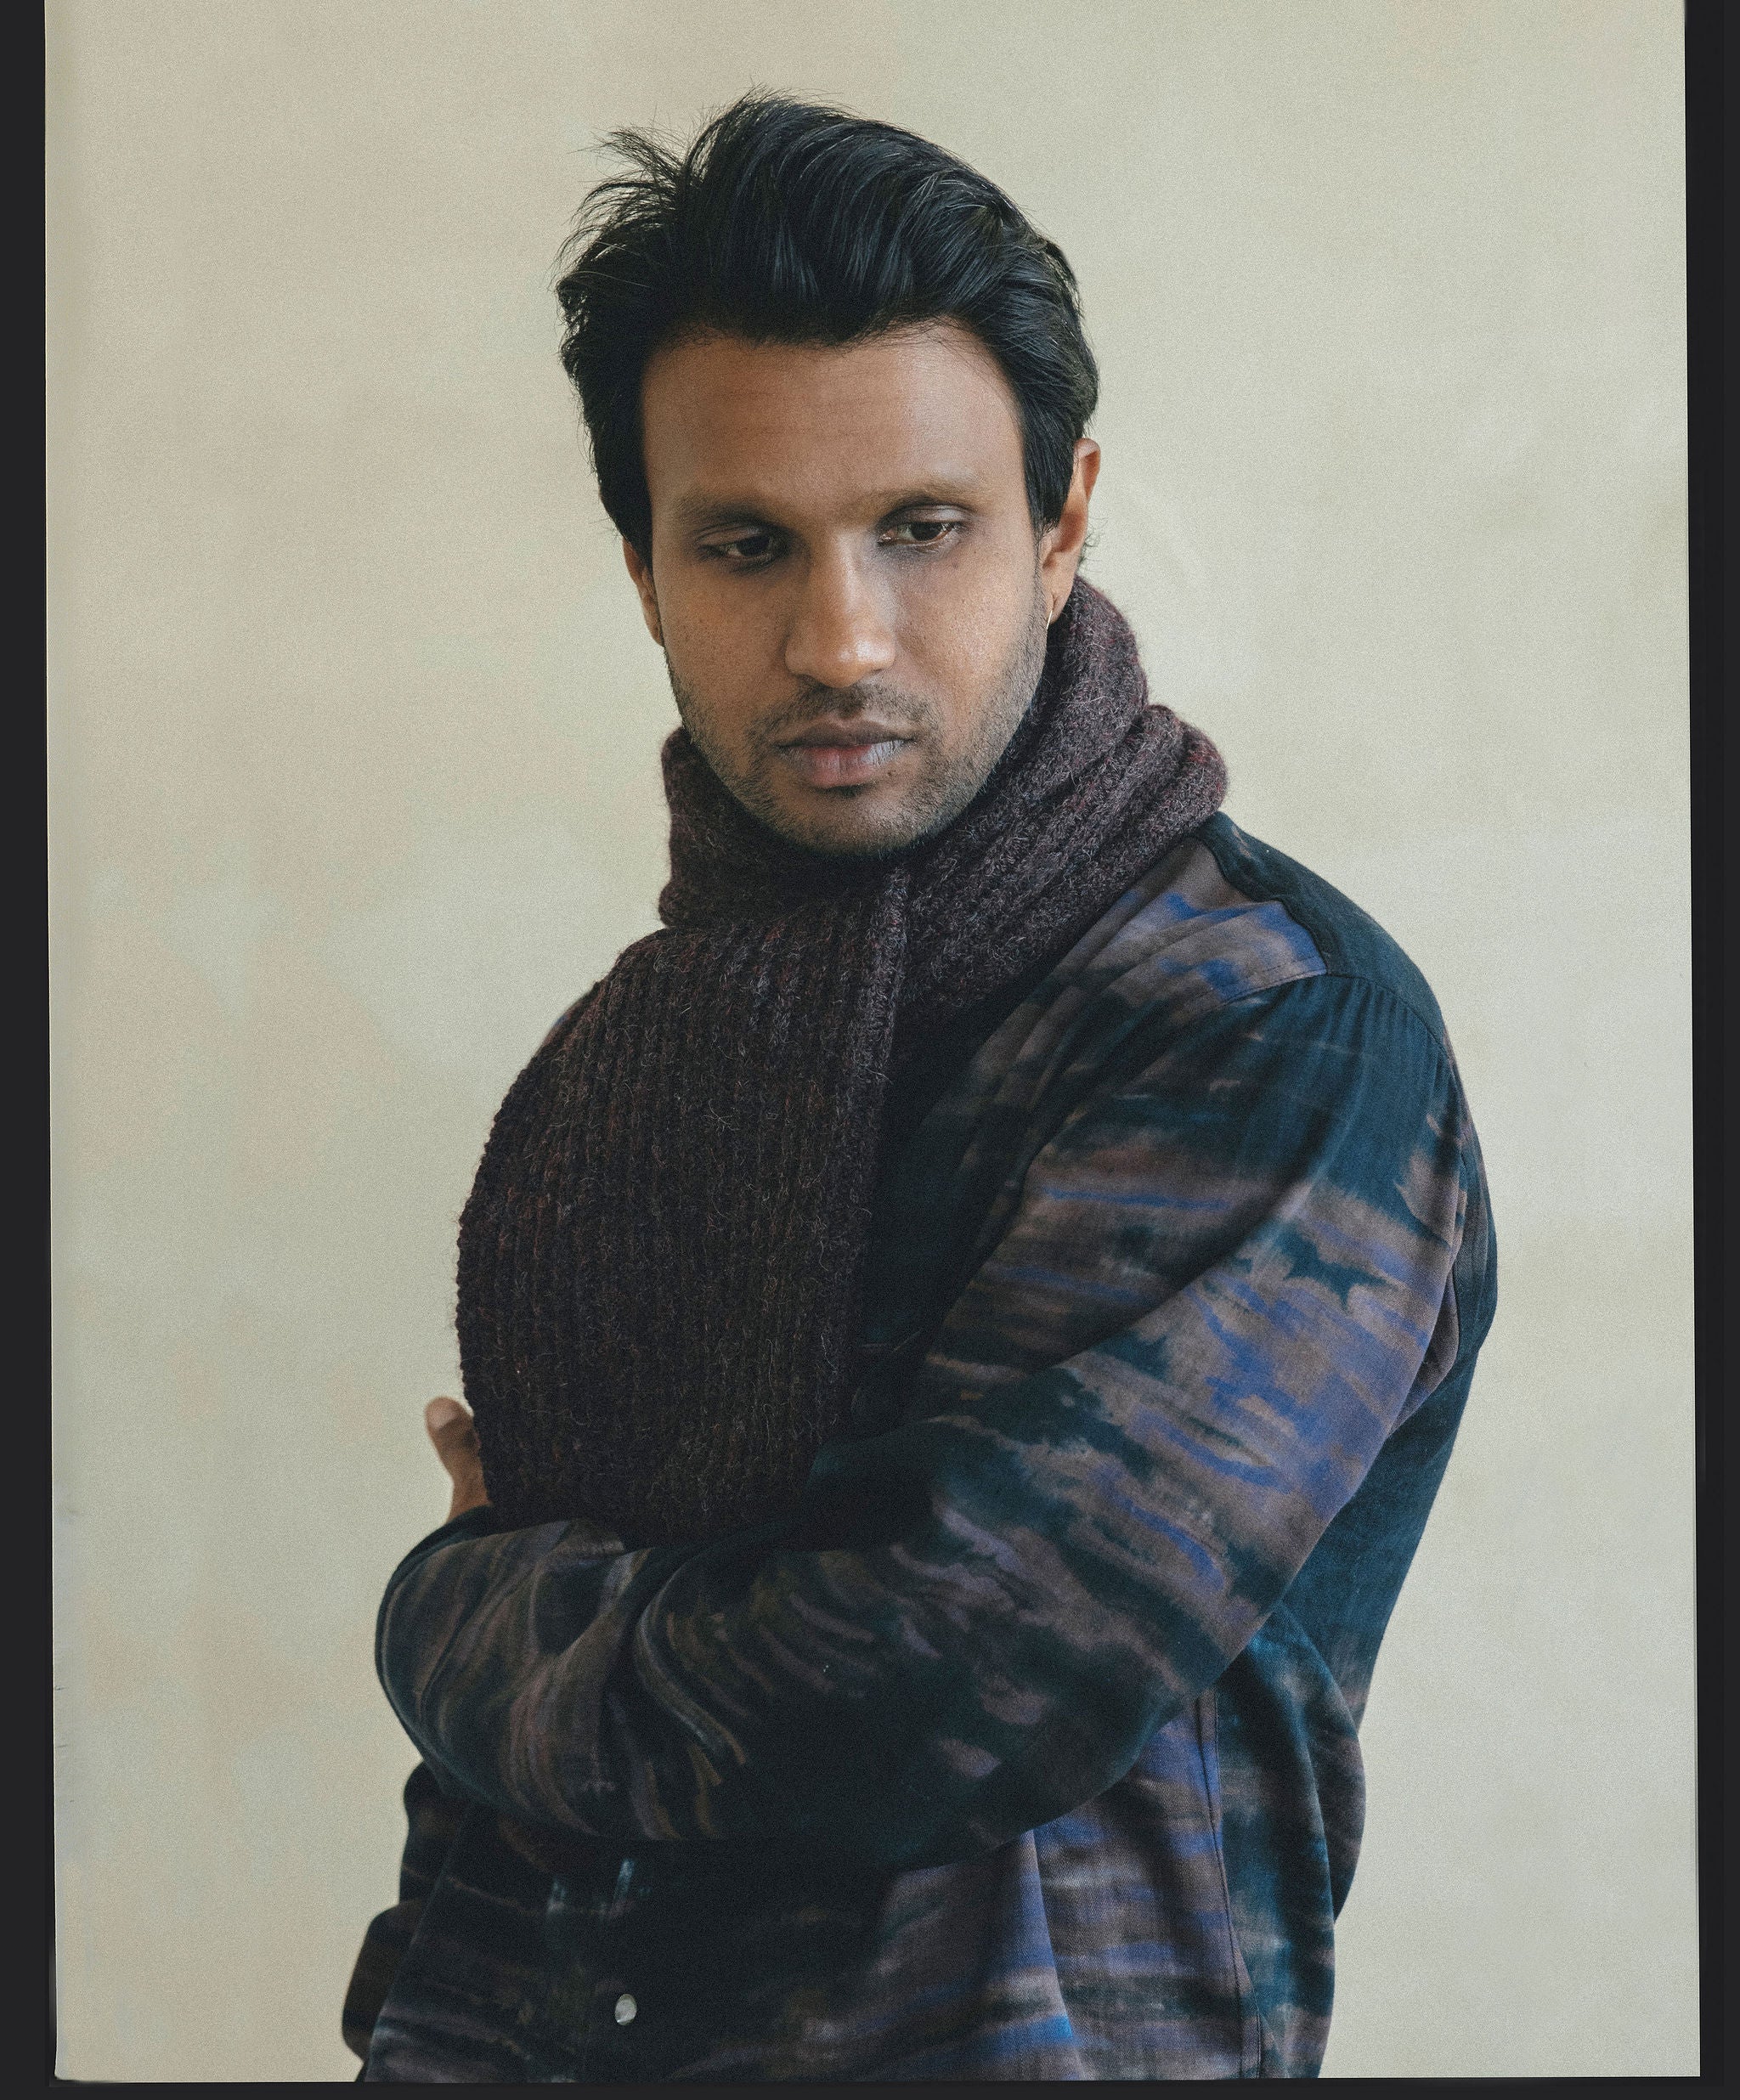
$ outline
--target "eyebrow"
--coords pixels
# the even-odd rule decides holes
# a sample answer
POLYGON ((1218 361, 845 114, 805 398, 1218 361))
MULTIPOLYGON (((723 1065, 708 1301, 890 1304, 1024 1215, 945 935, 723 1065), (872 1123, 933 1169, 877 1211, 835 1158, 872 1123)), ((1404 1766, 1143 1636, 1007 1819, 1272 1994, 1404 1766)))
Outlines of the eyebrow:
MULTIPOLYGON (((695 532, 726 525, 752 525, 774 529, 784 529, 754 499, 697 497, 677 503, 673 512, 680 530, 695 532)), ((882 520, 907 509, 937 506, 974 508, 975 497, 968 483, 939 481, 881 494, 872 500, 880 506, 876 515, 882 520)))

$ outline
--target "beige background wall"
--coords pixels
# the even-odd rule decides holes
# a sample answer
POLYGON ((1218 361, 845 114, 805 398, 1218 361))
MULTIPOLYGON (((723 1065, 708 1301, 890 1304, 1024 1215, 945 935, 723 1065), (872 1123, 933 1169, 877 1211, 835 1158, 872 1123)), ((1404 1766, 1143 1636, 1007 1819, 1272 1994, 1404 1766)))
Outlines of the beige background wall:
POLYGON ((500 1093, 555 1014, 652 921, 664 833, 653 754, 670 717, 554 358, 550 265, 614 124, 675 126, 757 81, 841 100, 937 136, 996 176, 1060 240, 1079 271, 1102 361, 1105 455, 1093 573, 1126 605, 1161 694, 1220 742, 1234 816, 1374 910, 1438 989, 1463 1064, 1496 1191, 1502 1307, 1438 1508, 1381 1660, 1366 1734, 1371 1774, 1366 1853, 1345 1919, 1330 2072, 1347 2075, 1684 2073, 1695 2068, 1680 11, 1672 0, 50 0, 55 1189, 62 2074, 91 2080, 347 2078, 336 2018, 367 1918, 392 1897, 408 1751, 372 1679, 371 1615, 398 1555, 445 1505, 418 1411, 456 1378, 449 1301, 455 1219, 500 1093))

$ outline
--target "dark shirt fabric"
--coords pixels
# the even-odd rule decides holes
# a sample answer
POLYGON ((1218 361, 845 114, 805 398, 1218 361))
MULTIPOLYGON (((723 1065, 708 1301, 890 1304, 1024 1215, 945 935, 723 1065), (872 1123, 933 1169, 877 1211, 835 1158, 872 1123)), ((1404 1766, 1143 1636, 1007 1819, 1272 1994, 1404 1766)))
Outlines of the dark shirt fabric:
POLYGON ((1379 1644, 1443 1472, 1495 1301, 1494 1247, 1478 1146, 1436 1001, 1396 944, 1337 891, 1218 816, 1183 842, 1041 978, 924 1052, 902 1076, 878 1191, 854 1431, 820 1454, 794 1516, 718 1542, 635 1550, 579 1522, 502 1533, 481 1510, 435 1532, 394 1572, 378 1622, 381 1680, 418 1751, 399 1905, 376 1922, 359 1963, 345 2026, 370 2080, 435 2083, 1314 2076, 1329 2029, 1335 1921, 1354 1870, 1364 1810, 1357 1730, 1379 1644), (514 1841, 514 1820, 566 1835, 560 1874, 514 1841))

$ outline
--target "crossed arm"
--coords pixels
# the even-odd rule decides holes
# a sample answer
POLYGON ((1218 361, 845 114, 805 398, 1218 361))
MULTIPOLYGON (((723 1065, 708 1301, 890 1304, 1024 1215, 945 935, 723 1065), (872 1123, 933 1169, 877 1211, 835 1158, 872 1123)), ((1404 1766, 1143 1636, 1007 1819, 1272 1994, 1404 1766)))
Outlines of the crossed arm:
POLYGON ((1461 1222, 1460 1104, 1443 1059, 1418 1020, 1383 995, 1316 983, 1221 1014, 1179 1070, 1156 1068, 1081 1112, 1030 1171, 1025 1202, 951 1322, 963 1337, 1028 1294, 1100 1304, 1100 1337, 1055 1363, 1007 1374, 873 1437, 826 1447, 791 1517, 710 1544, 628 1551, 585 1524, 493 1531, 466 1415, 455 1401, 432 1403, 429 1427, 455 1482, 454 1516, 395 1572, 381 1612, 377 1659, 387 1691, 424 1758, 453 1789, 525 1821, 617 1843, 711 1838, 793 1847, 895 1868, 986 1850, 1105 1791, 1156 1728, 1217 1676, 1268 1612, 1398 1421, 1447 1369, 1455 1322, 1449 1278, 1461 1222), (1135 1311, 1106 1334, 1104 1306, 1123 1297, 1135 1311))

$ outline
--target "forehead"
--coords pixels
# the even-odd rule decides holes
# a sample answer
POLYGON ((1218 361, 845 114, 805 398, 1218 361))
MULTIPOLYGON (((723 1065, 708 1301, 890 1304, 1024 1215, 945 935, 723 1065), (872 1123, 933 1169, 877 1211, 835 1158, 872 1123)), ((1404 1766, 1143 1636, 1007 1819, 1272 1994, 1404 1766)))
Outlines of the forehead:
POLYGON ((955 323, 895 332, 843 347, 756 343, 720 334, 685 339, 660 350, 648 363, 642 386, 643 452, 654 516, 730 505, 835 515, 933 488, 986 500, 1025 497, 1020 431, 1015 400, 999 365, 977 337, 955 323))

